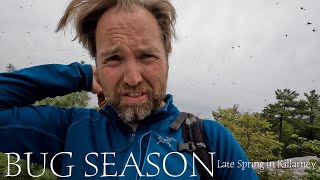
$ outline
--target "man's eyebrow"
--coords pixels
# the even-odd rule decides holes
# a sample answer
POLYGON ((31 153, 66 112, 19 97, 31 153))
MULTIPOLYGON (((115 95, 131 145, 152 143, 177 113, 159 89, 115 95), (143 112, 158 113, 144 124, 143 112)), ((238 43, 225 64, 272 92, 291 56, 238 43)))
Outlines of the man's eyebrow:
POLYGON ((113 46, 109 49, 105 50, 101 52, 99 56, 100 58, 103 57, 110 55, 115 54, 120 51, 120 47, 118 46, 113 46))
MULTIPOLYGON (((99 56, 101 58, 115 54, 118 54, 116 53, 120 52, 120 46, 116 46, 118 45, 114 46, 113 46, 109 49, 107 49, 101 52, 99 56)), ((142 48, 138 48, 135 52, 135 53, 142 54, 147 54, 158 53, 160 52, 158 48, 154 47, 140 47, 142 48)))
POLYGON ((139 48, 136 52, 139 54, 143 54, 148 53, 146 54, 153 53, 159 53, 159 52, 158 48, 154 47, 147 47, 143 48, 139 48))

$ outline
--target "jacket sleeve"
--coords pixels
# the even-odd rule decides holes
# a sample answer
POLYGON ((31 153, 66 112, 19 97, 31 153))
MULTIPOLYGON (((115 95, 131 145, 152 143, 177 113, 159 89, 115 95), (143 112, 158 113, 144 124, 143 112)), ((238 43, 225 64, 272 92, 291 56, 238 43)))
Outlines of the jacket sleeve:
POLYGON ((231 179, 229 180, 235 179, 244 180, 255 179, 253 180, 259 179, 256 174, 254 170, 251 166, 248 167, 242 166, 243 164, 248 165, 249 160, 248 159, 240 145, 230 132, 226 128, 220 124, 214 121, 210 120, 206 120, 204 123, 204 133, 207 145, 209 146, 208 151, 215 153, 214 160, 215 174, 218 179, 231 179), (233 166, 225 167, 227 163, 231 164, 231 163, 235 164, 233 166))
POLYGON ((66 133, 72 120, 74 113, 78 113, 85 109, 63 108, 51 106, 35 106, 31 105, 36 101, 48 97, 52 97, 65 95, 73 92, 85 90, 90 91, 92 87, 92 70, 91 65, 82 65, 78 63, 73 63, 69 65, 42 65, 29 68, 10 73, 0 73, 0 136, 2 140, 0 144, 0 152, 14 152, 20 154, 23 158, 23 153, 28 152, 33 152, 32 160, 36 162, 43 163, 43 159, 40 152, 49 152, 47 158, 63 150, 66 133))
POLYGON ((92 70, 90 65, 82 65, 78 63, 73 63, 69 65, 62 65, 54 64, 37 66, 20 70, 15 72, 9 73, 0 73, 0 108, 8 108, 14 106, 22 106, 28 104, 33 104, 36 100, 41 100, 47 97, 52 97, 64 95, 74 92, 79 91, 91 91, 92 85, 92 70))

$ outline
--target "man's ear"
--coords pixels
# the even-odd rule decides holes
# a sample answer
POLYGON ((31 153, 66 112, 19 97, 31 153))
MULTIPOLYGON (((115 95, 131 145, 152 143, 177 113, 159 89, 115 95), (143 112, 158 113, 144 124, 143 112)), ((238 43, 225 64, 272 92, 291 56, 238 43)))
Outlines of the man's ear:
POLYGON ((102 108, 103 107, 108 103, 106 99, 105 98, 104 93, 103 95, 103 91, 99 92, 97 95, 99 108, 102 108))
MULTIPOLYGON (((101 91, 97 93, 98 103, 99 109, 105 106, 108 102, 107 102, 103 92, 103 88, 102 91, 101 91)), ((100 86, 102 88, 101 84, 100 75, 98 68, 97 67, 96 69, 96 80, 97 82, 100 86)), ((96 68, 97 66, 97 65, 96 63, 96 68)))

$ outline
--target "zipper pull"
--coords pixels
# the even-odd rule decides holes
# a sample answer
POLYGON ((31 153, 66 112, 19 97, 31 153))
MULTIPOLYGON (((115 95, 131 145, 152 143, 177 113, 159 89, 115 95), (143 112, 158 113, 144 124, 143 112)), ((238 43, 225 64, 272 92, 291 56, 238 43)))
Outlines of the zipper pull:
POLYGON ((133 133, 129 141, 131 144, 133 142, 135 137, 135 133, 133 133))

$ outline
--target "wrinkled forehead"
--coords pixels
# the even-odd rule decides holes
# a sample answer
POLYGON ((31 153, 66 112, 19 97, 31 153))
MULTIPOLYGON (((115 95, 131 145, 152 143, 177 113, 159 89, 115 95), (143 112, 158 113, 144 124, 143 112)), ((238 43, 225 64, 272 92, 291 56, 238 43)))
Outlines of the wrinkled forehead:
POLYGON ((133 46, 138 47, 141 49, 159 50, 159 43, 164 50, 162 38, 159 27, 156 20, 151 13, 145 9, 137 7, 134 11, 120 11, 115 8, 110 9, 102 15, 98 22, 96 30, 96 41, 98 57, 101 52, 101 48, 109 47, 109 51, 114 51, 120 48, 124 44, 133 46))
POLYGON ((156 19, 147 9, 140 7, 136 6, 130 10, 126 10, 120 9, 115 7, 110 9, 103 13, 99 20, 97 24, 97 30, 102 30, 110 32, 108 33, 112 33, 115 31, 120 30, 124 30, 128 31, 125 33, 133 33, 137 35, 142 35, 146 33, 153 33, 158 32, 157 35, 160 35, 160 29, 158 23, 156 19))

